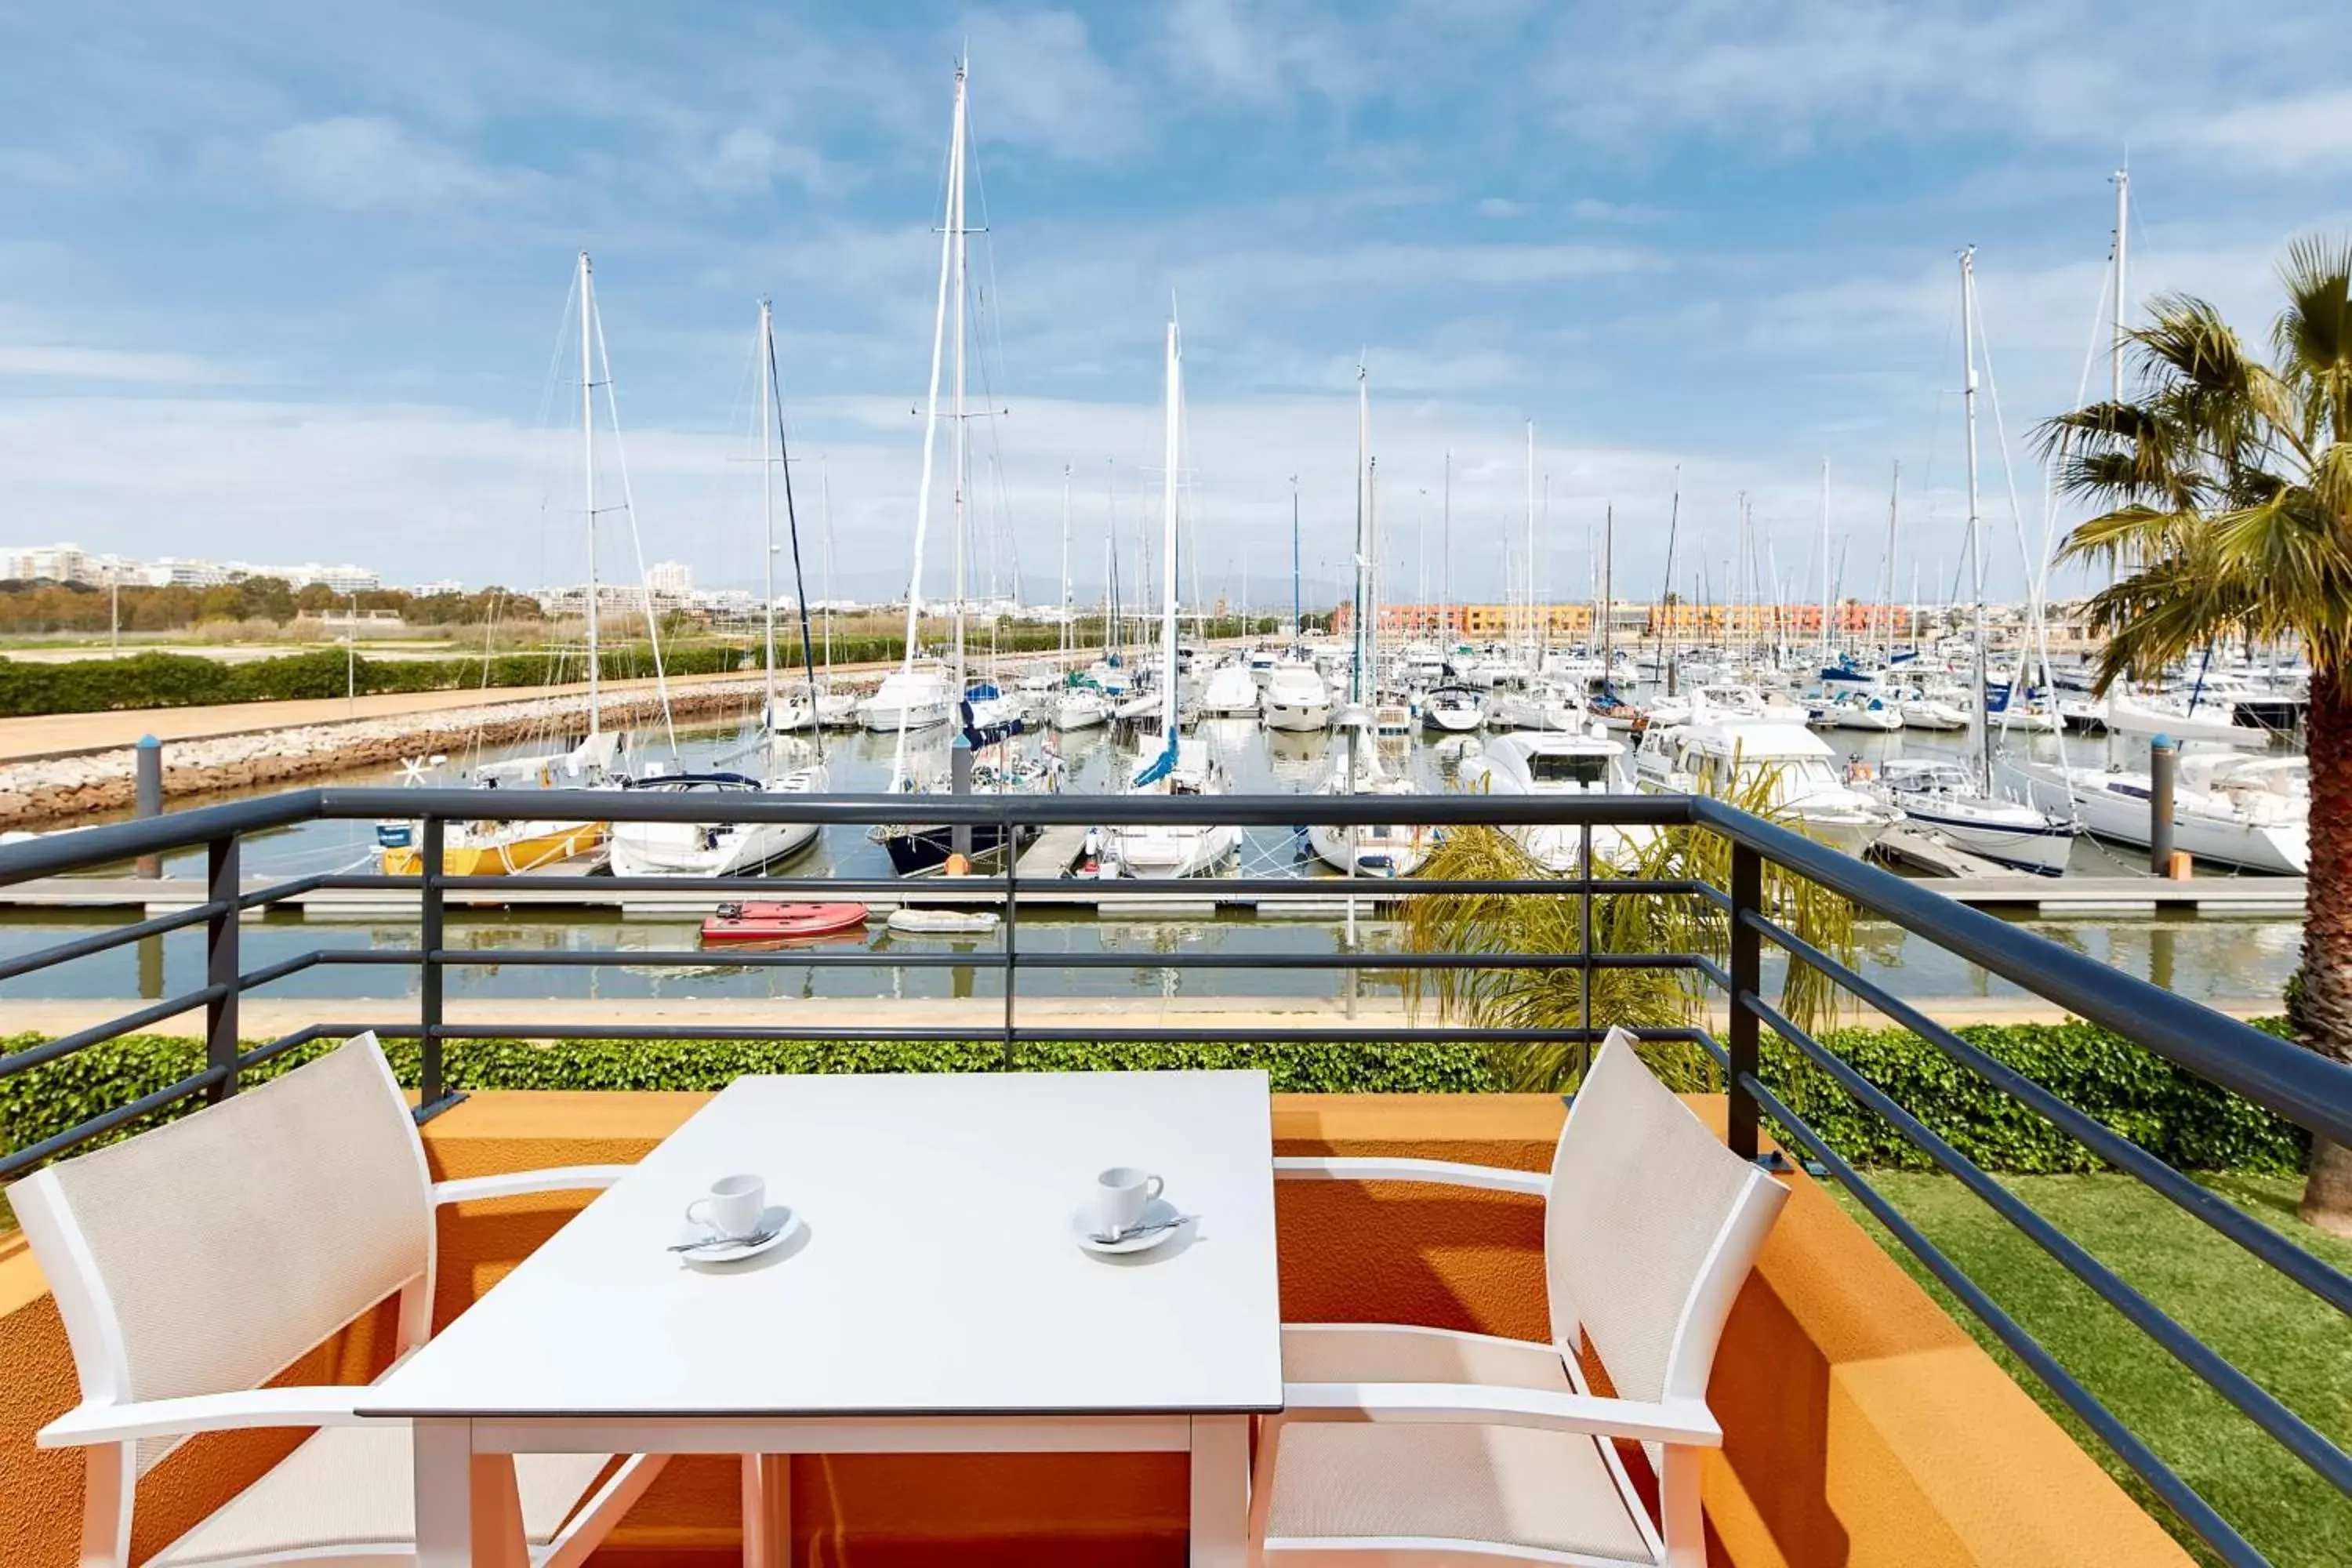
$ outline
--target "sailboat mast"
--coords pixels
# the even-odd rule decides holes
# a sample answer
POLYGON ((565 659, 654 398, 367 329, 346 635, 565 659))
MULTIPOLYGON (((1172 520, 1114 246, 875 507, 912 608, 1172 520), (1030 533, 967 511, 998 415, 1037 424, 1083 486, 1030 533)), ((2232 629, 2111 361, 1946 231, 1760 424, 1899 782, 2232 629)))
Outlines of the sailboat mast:
POLYGON ((1369 421, 1367 370, 1360 359, 1359 373, 1359 418, 1358 483, 1354 547, 1354 620, 1350 668, 1350 702, 1360 704, 1364 700, 1369 604, 1367 592, 1370 555, 1367 530, 1369 522, 1369 421))
POLYGON ((763 299, 760 304, 761 372, 760 378, 760 414, 762 448, 761 463, 763 535, 763 584, 764 625, 762 728, 773 730, 777 721, 774 563, 776 552, 772 510, 773 468, 767 443, 768 431, 776 427, 776 416, 771 403, 773 363, 772 317, 771 302, 763 299))
POLYGON ((1066 462, 1062 517, 1061 562, 1062 593, 1061 602, 1062 620, 1061 649, 1066 658, 1074 650, 1075 628, 1070 575, 1071 506, 1072 466, 1066 462))
POLYGON ((1178 551, 1178 479, 1181 384, 1180 348, 1177 322, 1171 311, 1166 337, 1166 396, 1163 489, 1162 595, 1161 668, 1164 754, 1173 756, 1179 741, 1179 697, 1177 593, 1178 551))
POLYGON ((834 571, 834 540, 829 486, 829 467, 826 454, 820 454, 818 458, 823 514, 824 555, 823 567, 824 597, 824 661, 827 685, 829 689, 833 651, 832 637, 835 592, 834 571))
MULTIPOLYGON (((1961 327, 1964 351, 1964 402, 1966 427, 1968 532, 1975 602, 1973 617, 1980 754, 1984 783, 1990 784, 1993 717, 1990 706, 1983 543, 1978 485, 1977 371, 1975 366, 1973 247, 1963 248, 1959 260, 1961 327)), ((2011 700, 2017 699, 2019 682, 2012 682, 2011 700)))
POLYGON ((1601 569, 1601 648, 1602 689, 1613 696, 1612 653, 1613 625, 1613 503, 1605 507, 1601 569))
POLYGON ((1303 636, 1300 575, 1300 541, 1298 479, 1295 473, 1291 478, 1293 489, 1293 524, 1292 532, 1293 580, 1293 614, 1291 625, 1291 638, 1295 648, 1303 636))
POLYGON ((1450 576, 1451 558, 1451 455, 1449 450, 1444 453, 1442 492, 1440 588, 1441 592, 1441 634, 1445 645, 1444 651, 1450 655, 1453 642, 1452 601, 1450 576))
POLYGON ((2125 363, 2129 313, 2127 285, 2127 237, 2129 172, 2118 171, 2114 176, 2116 196, 2114 255, 2114 295, 2110 363, 2112 400, 2119 405, 2123 400, 2125 363))
POLYGON ((593 396, 593 272, 590 256, 584 249, 579 256, 582 410, 583 447, 584 502, 587 552, 586 613, 586 658, 588 668, 588 732, 592 739, 600 732, 601 718, 595 477, 593 396))
MULTIPOLYGON (((911 554, 907 617, 901 675, 910 674, 919 646, 922 568, 926 546, 934 468, 940 381, 956 215, 951 193, 941 238, 941 260, 935 315, 934 340, 928 386, 914 541, 911 554)), ((955 73, 954 109, 950 153, 950 169, 961 168, 964 125, 965 70, 961 61, 955 73)), ((890 791, 896 794, 904 784, 908 710, 903 702, 894 751, 890 791)))
POLYGON ((1832 605, 1829 503, 1830 461, 1825 455, 1821 468, 1820 547, 1821 605, 1818 662, 1821 671, 1827 671, 1832 651, 1832 605))
POLYGON ((1539 667, 1540 658, 1533 654, 1536 621, 1534 576, 1536 512, 1535 491, 1536 480, 1534 425, 1531 419, 1526 422, 1525 529, 1527 535, 1523 585, 1528 611, 1528 639, 1533 663, 1539 667))
POLYGON ((1882 610, 1885 657, 1891 661, 1896 640, 1894 601, 1896 596, 1897 568, 1899 540, 1900 459, 1893 461, 1885 577, 1885 597, 1886 602, 1882 610))
POLYGON ((962 701, 966 677, 967 521, 966 516, 967 455, 966 443, 966 310, 968 281, 965 228, 966 89, 963 67, 959 66, 955 99, 956 121, 949 194, 949 235, 953 255, 953 342, 954 371, 952 398, 953 446, 952 495, 954 543, 953 669, 954 684, 950 703, 962 701))

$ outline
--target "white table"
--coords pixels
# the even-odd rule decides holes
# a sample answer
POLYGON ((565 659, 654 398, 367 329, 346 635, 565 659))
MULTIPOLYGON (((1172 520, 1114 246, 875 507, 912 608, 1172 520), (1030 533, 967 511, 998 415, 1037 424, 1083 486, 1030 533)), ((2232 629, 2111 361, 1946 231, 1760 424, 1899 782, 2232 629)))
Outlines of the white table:
POLYGON ((865 1452, 1180 1451, 1191 1454, 1192 1562, 1240 1564, 1246 1551, 1248 1417, 1278 1408, 1282 1398, 1268 1085, 1262 1072, 766 1077, 738 1079, 373 1391, 361 1412, 414 1422, 418 1544, 422 1568, 524 1562, 510 1455, 520 1452, 744 1454, 748 1556, 781 1563, 790 1539, 778 1465, 762 1455, 865 1452), (724 1268, 686 1267, 664 1249, 680 1235, 682 1209, 719 1175, 752 1172, 804 1217, 807 1234, 761 1258, 724 1268), (1101 1168, 1132 1164, 1164 1175, 1169 1199, 1199 1221, 1156 1252, 1105 1260, 1076 1246, 1070 1224, 1101 1168))

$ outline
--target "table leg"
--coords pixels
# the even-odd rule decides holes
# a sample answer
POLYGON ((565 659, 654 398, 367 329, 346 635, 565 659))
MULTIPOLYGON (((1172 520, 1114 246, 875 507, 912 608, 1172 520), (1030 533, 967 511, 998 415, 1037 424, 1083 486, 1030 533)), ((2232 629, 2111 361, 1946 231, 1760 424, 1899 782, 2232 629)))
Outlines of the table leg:
POLYGON ((412 1424, 415 1510, 418 1568, 472 1568, 472 1458, 469 1423, 462 1420, 418 1419, 412 1424))
POLYGON ((1190 1507, 1190 1562, 1193 1568, 1244 1568, 1248 1557, 1249 1485, 1248 1417, 1237 1416, 1192 1416, 1191 1423, 1190 1507))
POLYGON ((745 1568, 789 1568, 792 1552, 792 1531, 789 1455, 746 1454, 741 1460, 741 1505, 745 1568))

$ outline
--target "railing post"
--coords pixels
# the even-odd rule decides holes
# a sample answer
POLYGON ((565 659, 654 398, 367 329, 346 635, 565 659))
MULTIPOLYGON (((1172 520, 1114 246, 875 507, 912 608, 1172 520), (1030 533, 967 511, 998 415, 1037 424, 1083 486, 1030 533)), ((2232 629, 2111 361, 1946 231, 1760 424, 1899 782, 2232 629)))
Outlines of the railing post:
POLYGON ((442 886, 446 822, 429 812, 423 820, 420 862, 420 1084, 419 1116, 433 1115, 445 1097, 440 1031, 443 1021, 443 971, 438 955, 444 942, 444 898, 442 886))
POLYGON ((207 841, 207 900, 217 906, 207 921, 206 985, 225 988, 206 1004, 206 1068, 225 1070, 224 1076, 209 1086, 208 1099, 216 1103, 236 1090, 236 1064, 239 1054, 239 978, 241 972, 239 947, 239 838, 233 835, 207 841))
POLYGON ((1748 917, 1762 912, 1762 858, 1758 849, 1737 840, 1732 846, 1729 964, 1732 994, 1729 1002, 1727 1142, 1733 1153, 1752 1161, 1758 1153, 1759 1107, 1741 1079, 1758 1073, 1759 1020, 1746 998, 1761 993, 1761 935, 1748 921, 1748 917))
POLYGON ((1019 847, 1015 816, 1010 794, 999 797, 1003 811, 1000 830, 1000 852, 1003 857, 1004 882, 1003 1016, 1003 1068, 1008 1071, 1014 1068, 1017 1039, 1015 1011, 1016 1005, 1018 948, 1017 864, 1019 847))
POLYGON ((1589 824, 1580 827, 1580 868, 1583 886, 1580 898, 1580 1015, 1581 1069, 1579 1079, 1580 1086, 1591 1070, 1593 1057, 1591 987, 1594 974, 1593 961, 1594 929, 1591 883, 1593 873, 1591 830, 1589 824))

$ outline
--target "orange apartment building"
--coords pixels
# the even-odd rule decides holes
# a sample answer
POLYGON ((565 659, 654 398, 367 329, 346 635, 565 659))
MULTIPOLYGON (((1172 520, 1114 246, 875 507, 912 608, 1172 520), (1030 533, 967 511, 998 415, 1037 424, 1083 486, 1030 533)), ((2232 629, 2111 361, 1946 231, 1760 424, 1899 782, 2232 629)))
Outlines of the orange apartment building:
MULTIPOLYGON (((1618 600, 1612 607, 1611 625, 1613 635, 1694 639, 1731 635, 1798 637, 1820 634, 1823 612, 1820 605, 1706 605, 1681 603, 1662 605, 1618 600)), ((1471 641, 1497 640, 1527 635, 1527 606, 1497 604, 1423 605, 1396 604, 1381 606, 1379 631, 1409 636, 1450 635, 1471 641)), ((1901 636, 1906 619, 1916 615, 1915 608, 1847 602, 1832 606, 1833 631, 1864 636, 1893 628, 1901 636)), ((1537 606, 1547 639, 1580 640, 1596 633, 1594 605, 1580 602, 1537 606)), ((1352 605, 1342 604, 1333 612, 1333 632, 1343 635, 1350 628, 1352 605)))

